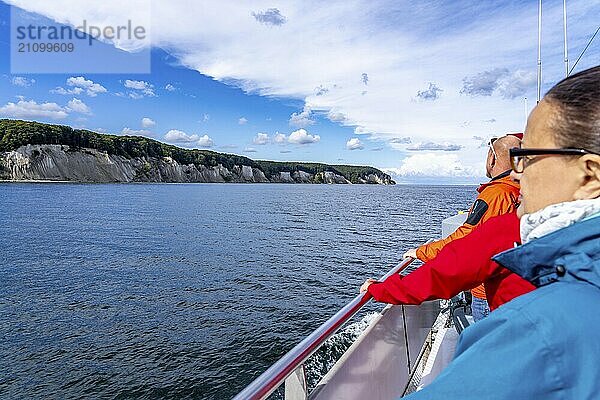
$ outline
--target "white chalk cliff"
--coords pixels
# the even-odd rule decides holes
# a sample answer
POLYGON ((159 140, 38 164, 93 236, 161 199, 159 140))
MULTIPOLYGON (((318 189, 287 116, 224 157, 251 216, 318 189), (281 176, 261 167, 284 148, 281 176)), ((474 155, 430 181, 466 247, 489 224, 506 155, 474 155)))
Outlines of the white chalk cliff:
MULTIPOLYGON (((331 171, 320 172, 315 175, 301 170, 290 172, 279 172, 269 177, 258 167, 246 165, 236 165, 228 169, 224 165, 208 166, 189 164, 182 164, 169 157, 144 157, 128 158, 88 148, 72 148, 66 145, 25 145, 13 151, 0 153, 0 179, 13 181, 34 180, 87 182, 175 182, 206 183, 210 182, 221 183, 227 182, 250 183, 317 183, 348 184, 352 183, 345 177, 331 171)), ((360 178, 358 183, 394 184, 388 175, 370 174, 360 178)))

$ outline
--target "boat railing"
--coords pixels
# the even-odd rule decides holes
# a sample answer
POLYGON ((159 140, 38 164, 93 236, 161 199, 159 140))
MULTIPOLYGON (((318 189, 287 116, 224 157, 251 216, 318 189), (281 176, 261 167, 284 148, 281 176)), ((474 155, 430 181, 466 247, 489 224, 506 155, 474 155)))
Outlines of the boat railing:
MULTIPOLYGON (((245 389, 235 396, 233 400, 254 400, 265 399, 275 391, 282 383, 286 382, 286 399, 290 400, 290 396, 294 399, 307 398, 307 393, 304 364, 311 355, 316 352, 326 340, 333 335, 373 298, 368 292, 357 296, 286 354, 251 383, 245 389)), ((379 280, 384 280, 391 275, 399 273, 406 269, 415 259, 411 258, 406 258, 379 280)))

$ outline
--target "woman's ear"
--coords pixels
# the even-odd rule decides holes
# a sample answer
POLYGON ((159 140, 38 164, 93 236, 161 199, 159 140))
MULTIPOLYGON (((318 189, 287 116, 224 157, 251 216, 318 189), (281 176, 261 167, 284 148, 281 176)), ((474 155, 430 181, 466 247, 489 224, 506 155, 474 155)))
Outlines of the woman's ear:
POLYGON ((575 200, 591 199, 600 198, 600 155, 592 154, 588 154, 579 158, 577 162, 582 178, 579 188, 575 191, 574 196, 575 200))

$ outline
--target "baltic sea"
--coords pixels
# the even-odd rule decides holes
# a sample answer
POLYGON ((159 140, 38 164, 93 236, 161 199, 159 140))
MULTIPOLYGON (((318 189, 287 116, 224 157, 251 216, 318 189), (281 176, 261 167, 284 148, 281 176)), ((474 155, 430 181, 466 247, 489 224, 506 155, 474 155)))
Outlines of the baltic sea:
POLYGON ((476 194, 473 186, 218 184, 76 184, 0 183, 0 398, 170 398, 229 399, 357 294, 359 285, 368 277, 380 277, 401 258, 404 251, 440 234, 440 220, 468 207, 476 194))

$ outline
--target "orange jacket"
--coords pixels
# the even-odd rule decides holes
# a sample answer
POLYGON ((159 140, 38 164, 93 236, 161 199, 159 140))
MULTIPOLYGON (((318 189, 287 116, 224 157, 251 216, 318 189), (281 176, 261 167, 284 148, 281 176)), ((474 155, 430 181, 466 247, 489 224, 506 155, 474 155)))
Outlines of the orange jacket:
MULTIPOLYGON (((476 200, 469 211, 469 214, 464 224, 446 238, 419 247, 416 253, 419 260, 426 262, 435 258, 445 245, 454 240, 465 236, 470 233, 473 229, 492 217, 515 211, 518 205, 518 199, 520 187, 518 183, 512 181, 509 175, 511 171, 507 171, 497 176, 487 183, 481 185, 477 190, 479 194, 476 200)), ((472 295, 482 299, 486 298, 483 284, 471 290, 472 295)))

